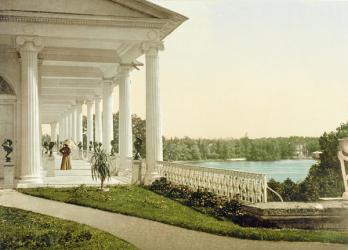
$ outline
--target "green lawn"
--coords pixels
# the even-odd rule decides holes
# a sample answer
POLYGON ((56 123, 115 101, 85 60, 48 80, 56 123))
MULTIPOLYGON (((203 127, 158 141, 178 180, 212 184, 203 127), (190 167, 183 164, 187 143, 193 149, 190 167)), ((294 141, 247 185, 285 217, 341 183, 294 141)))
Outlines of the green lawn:
POLYGON ((135 247, 124 241, 108 233, 80 224, 51 217, 18 209, 3 207, 0 206, 0 249, 85 249, 111 249, 136 249, 135 247))
POLYGON ((322 231, 279 229, 253 228, 241 227, 228 221, 222 221, 199 212, 191 208, 140 187, 132 186, 118 186, 110 187, 110 192, 101 192, 93 187, 65 188, 60 189, 50 188, 20 189, 19 191, 26 194, 69 203, 96 208, 103 210, 144 218, 190 229, 222 235, 231 236, 240 238, 260 240, 287 241, 302 241, 325 242, 348 244, 348 232, 322 231))

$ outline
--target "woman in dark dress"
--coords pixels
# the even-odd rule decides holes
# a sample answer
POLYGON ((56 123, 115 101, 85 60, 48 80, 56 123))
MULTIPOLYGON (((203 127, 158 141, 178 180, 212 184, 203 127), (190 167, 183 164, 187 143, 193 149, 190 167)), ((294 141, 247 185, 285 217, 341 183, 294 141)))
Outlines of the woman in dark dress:
POLYGON ((67 144, 64 144, 63 148, 60 149, 60 153, 62 153, 63 157, 62 156, 61 170, 69 170, 71 169, 70 156, 69 156, 71 152, 71 151, 67 144))

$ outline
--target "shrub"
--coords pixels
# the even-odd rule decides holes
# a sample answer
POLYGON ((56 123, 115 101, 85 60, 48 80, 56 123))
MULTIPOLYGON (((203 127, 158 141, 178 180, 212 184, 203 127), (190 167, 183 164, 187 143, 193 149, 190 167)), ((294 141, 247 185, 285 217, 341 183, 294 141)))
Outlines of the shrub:
POLYGON ((110 159, 108 154, 101 148, 103 144, 99 143, 97 146, 95 143, 95 151, 94 151, 90 161, 91 163, 92 178, 95 180, 100 179, 101 183, 101 190, 105 189, 104 188, 104 181, 108 178, 109 180, 111 175, 110 172, 110 159))
POLYGON ((205 207, 214 208, 219 202, 218 203, 218 198, 214 193, 210 192, 205 189, 204 190, 199 188, 197 191, 192 192, 187 201, 187 204, 191 206, 198 207, 205 207))
POLYGON ((201 188, 194 190, 186 186, 173 184, 173 183, 166 180, 166 178, 161 178, 152 183, 153 184, 148 187, 151 191, 181 202, 182 203, 202 212, 207 213, 215 217, 220 218, 225 218, 230 219, 234 221, 240 221, 240 218, 244 215, 241 209, 242 205, 239 201, 235 200, 228 200, 227 198, 218 196, 213 193, 201 188))

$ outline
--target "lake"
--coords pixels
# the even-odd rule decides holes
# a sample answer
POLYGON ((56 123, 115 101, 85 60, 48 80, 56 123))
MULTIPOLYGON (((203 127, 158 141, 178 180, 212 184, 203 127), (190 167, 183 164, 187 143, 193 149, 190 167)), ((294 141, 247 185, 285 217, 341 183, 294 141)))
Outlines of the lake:
POLYGON ((308 173, 310 168, 315 162, 314 160, 307 159, 303 160, 292 160, 270 161, 257 162, 249 161, 238 161, 232 162, 228 161, 224 162, 205 162, 193 163, 196 165, 213 168, 231 169, 236 170, 249 172, 260 173, 266 174, 268 181, 272 178, 278 181, 284 181, 287 177, 291 178, 295 182, 304 180, 308 173))

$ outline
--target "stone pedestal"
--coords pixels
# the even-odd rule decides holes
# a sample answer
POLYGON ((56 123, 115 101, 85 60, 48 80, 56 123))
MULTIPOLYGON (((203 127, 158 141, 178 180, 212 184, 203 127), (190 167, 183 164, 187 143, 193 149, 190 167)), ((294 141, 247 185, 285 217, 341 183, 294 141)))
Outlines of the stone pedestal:
POLYGON ((47 177, 54 177, 55 175, 55 160, 54 156, 49 156, 51 157, 47 157, 46 161, 47 167, 47 177))
POLYGON ((120 160, 120 166, 118 176, 127 177, 131 177, 132 175, 132 167, 133 161, 131 157, 129 157, 129 159, 128 157, 124 163, 122 164, 124 164, 122 167, 121 157, 120 160))
POLYGON ((14 187, 14 181, 15 165, 11 162, 9 162, 4 164, 4 189, 13 189, 14 187))
POLYGON ((134 185, 138 185, 143 184, 142 175, 142 169, 143 165, 142 161, 133 161, 132 168, 132 173, 131 184, 134 185))

